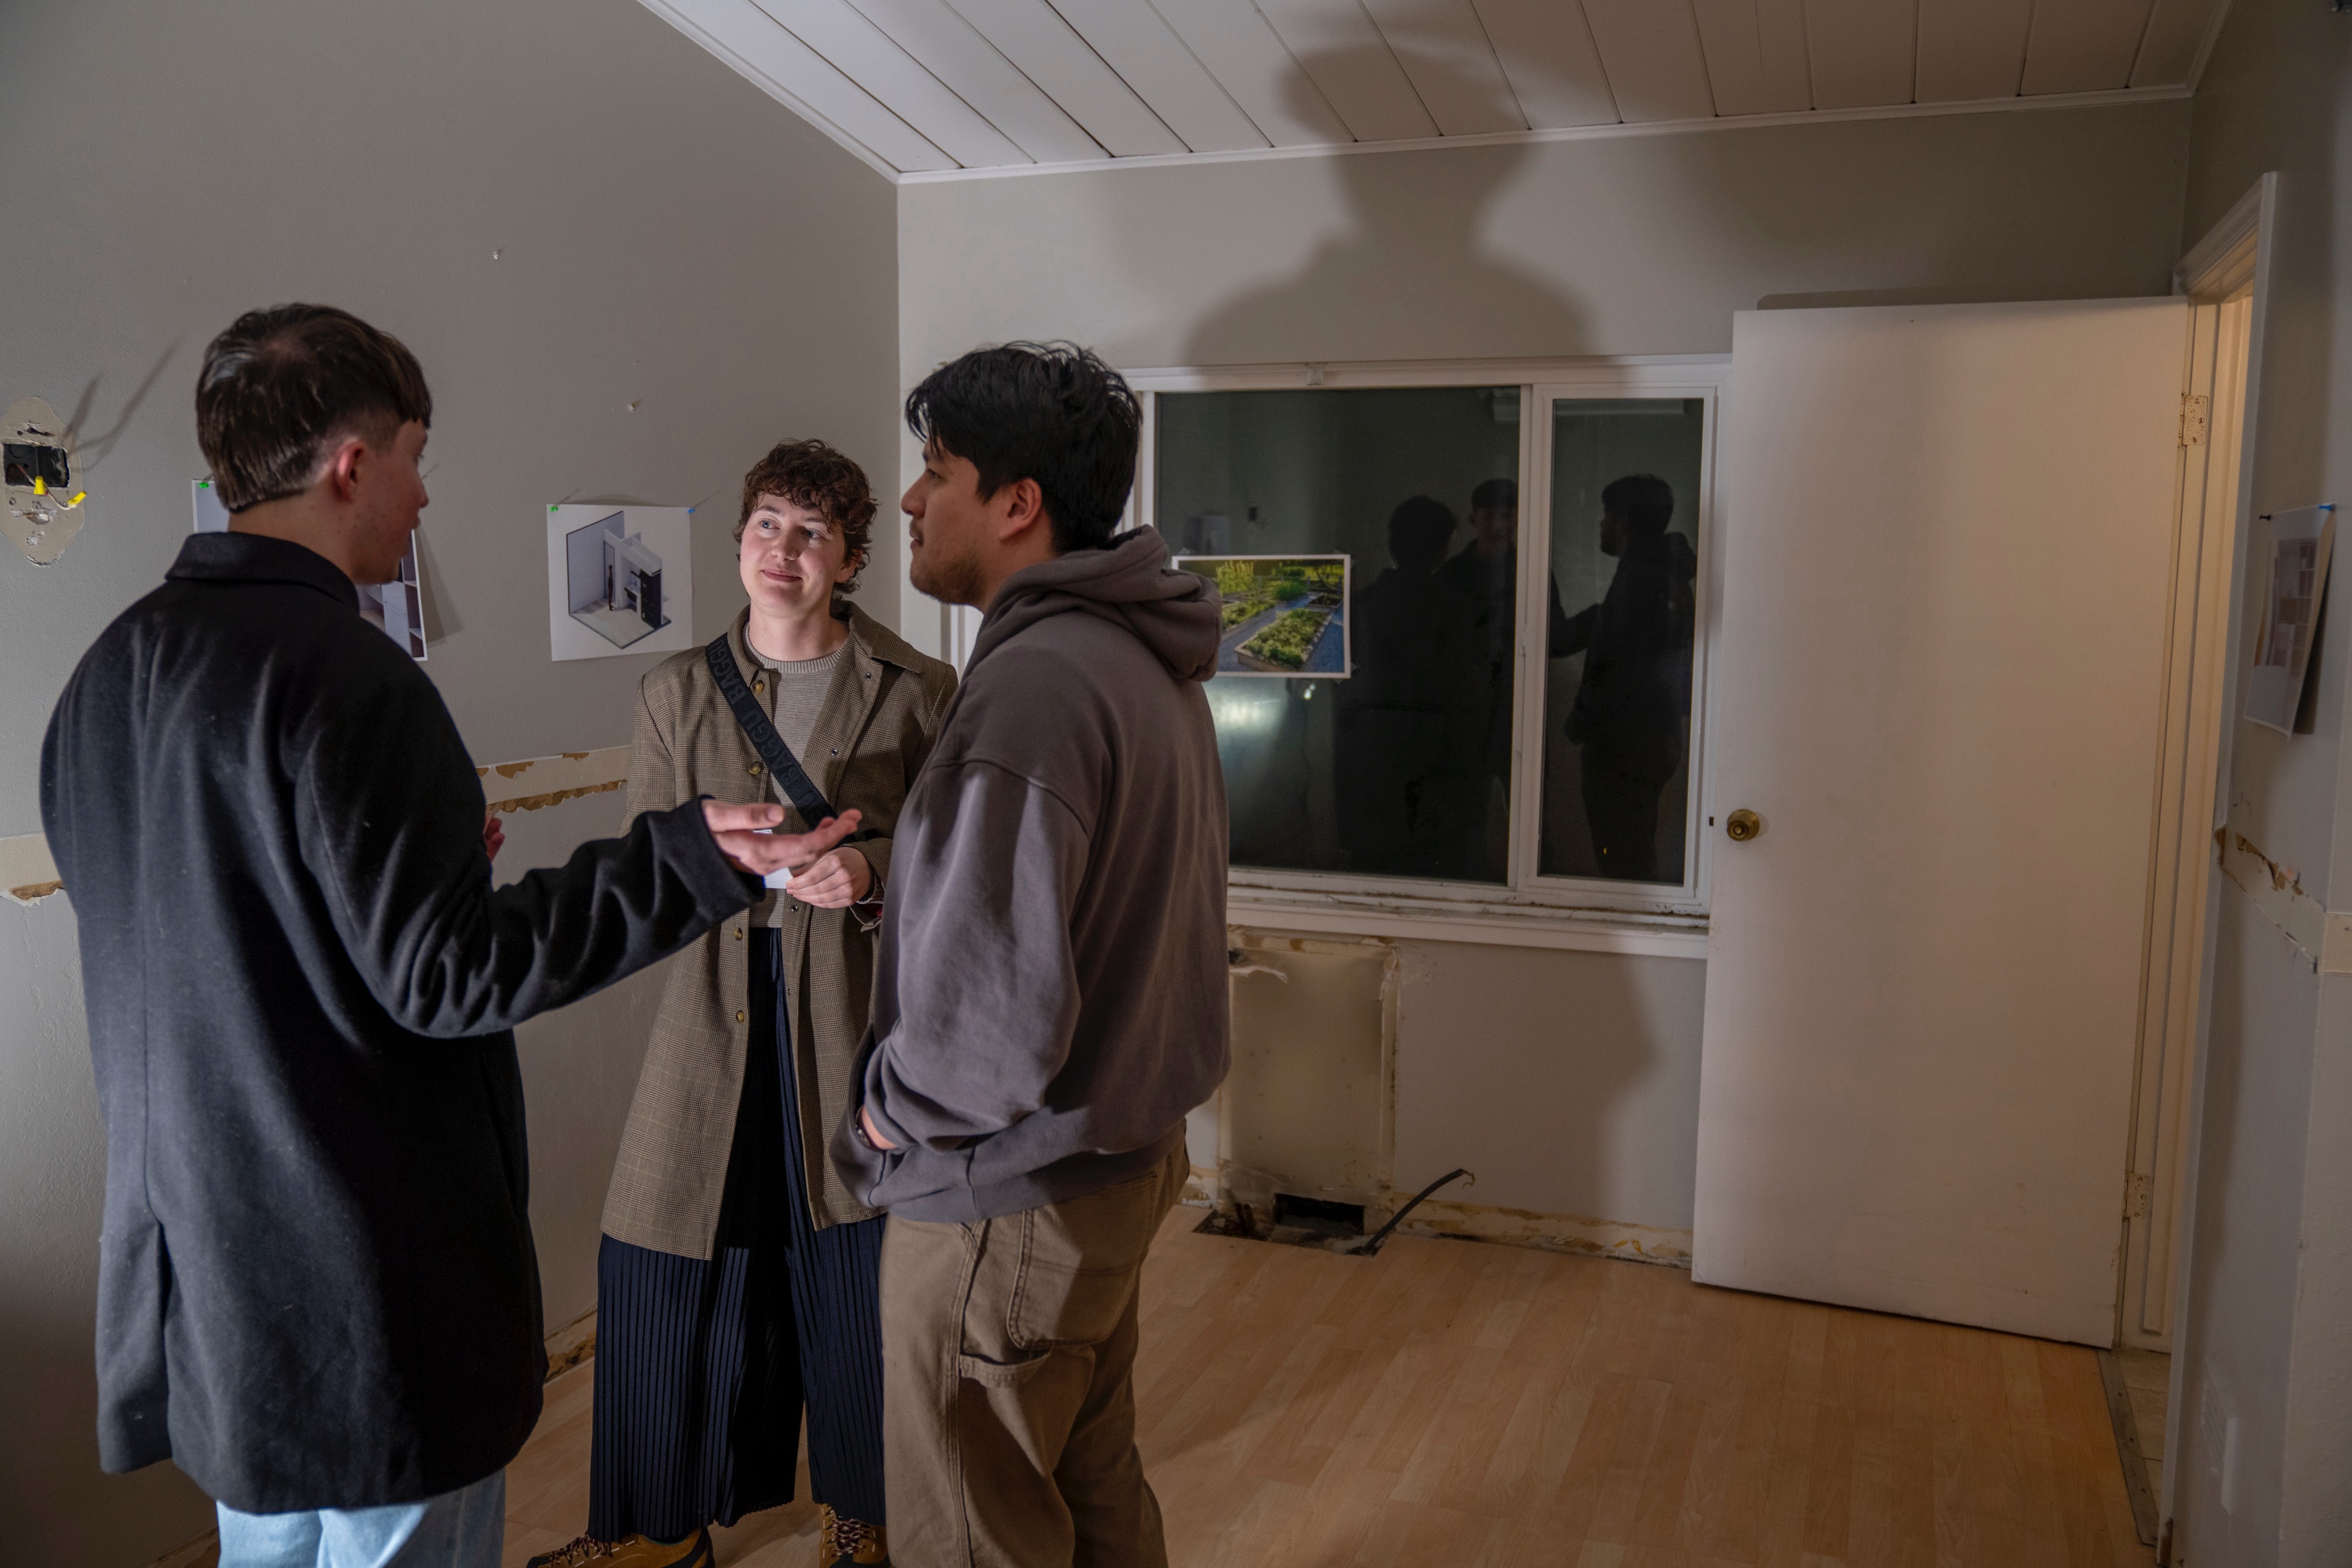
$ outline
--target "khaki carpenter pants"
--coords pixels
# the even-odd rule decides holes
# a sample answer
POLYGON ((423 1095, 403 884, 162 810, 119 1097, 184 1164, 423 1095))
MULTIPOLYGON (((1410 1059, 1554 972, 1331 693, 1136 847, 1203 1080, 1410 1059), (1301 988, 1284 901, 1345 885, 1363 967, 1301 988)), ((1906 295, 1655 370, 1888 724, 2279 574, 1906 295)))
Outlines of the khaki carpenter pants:
POLYGON ((1181 1144, 1156 1171, 1097 1193, 979 1223, 945 1225, 890 1218, 881 1256, 886 1477, 892 1560, 902 1568, 1165 1568, 1160 1514, 1135 1445, 1134 1380, 1141 1266, 1161 1220, 1181 1194, 1190 1163, 1181 1144))

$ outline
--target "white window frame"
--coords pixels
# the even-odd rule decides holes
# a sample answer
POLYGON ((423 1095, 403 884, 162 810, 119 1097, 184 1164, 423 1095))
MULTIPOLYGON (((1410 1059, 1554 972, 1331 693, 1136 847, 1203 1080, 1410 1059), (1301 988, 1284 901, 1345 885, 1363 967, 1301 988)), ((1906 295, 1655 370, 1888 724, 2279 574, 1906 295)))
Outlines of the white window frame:
POLYGON ((1621 358, 1363 363, 1128 370, 1124 374, 1143 401, 1143 440, 1129 522, 1156 525, 1157 397, 1165 392, 1517 385, 1520 394, 1519 563, 1508 881, 1501 885, 1235 866, 1229 874, 1229 917, 1235 925, 1327 933, 1406 937, 1681 957, 1704 957, 1711 864, 1708 690, 1723 535, 1717 477, 1723 402, 1731 367, 1727 356, 1643 356, 1621 358), (1689 804, 1683 883, 1670 887, 1538 874, 1550 552, 1552 406, 1557 401, 1690 397, 1705 403, 1700 492, 1695 511, 1701 551, 1696 596, 1689 804))

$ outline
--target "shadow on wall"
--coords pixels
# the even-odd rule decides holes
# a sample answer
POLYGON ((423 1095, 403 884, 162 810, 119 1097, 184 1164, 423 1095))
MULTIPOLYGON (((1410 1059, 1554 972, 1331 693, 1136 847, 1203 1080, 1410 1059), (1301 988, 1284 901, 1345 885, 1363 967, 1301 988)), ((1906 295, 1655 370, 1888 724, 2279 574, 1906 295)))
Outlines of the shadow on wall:
POLYGON ((132 1564, 145 1563, 201 1535, 215 1523, 211 1502, 186 1476, 168 1462, 100 1481, 105 1506, 87 1512, 61 1513, 58 1500, 89 1491, 100 1467, 96 1438, 88 1415, 98 1399, 91 1363, 91 1314, 87 1298, 79 1294, 52 1311, 30 1310, 21 1296, 0 1310, 0 1343, 6 1346, 10 1415, 0 1441, 0 1514, 7 1522, 5 1560, 13 1563, 132 1564), (62 1412, 71 1417, 64 1424, 51 1418, 62 1412))
MULTIPOLYGON (((1420 948, 1406 949, 1397 1044, 1395 1186, 1402 1195, 1459 1164, 1477 1173, 1477 1184, 1440 1194, 1445 1202, 1687 1228, 1689 1155, 1633 1147, 1614 1131, 1642 1121, 1622 1101, 1663 1067, 1655 1028, 1622 965, 1574 954, 1448 945, 1443 963, 1420 948), (1544 984, 1528 984, 1530 963, 1544 970, 1544 984)), ((1511 145, 1342 154, 1319 160, 1344 196, 1349 226, 1323 239, 1295 274, 1204 310, 1184 342, 1181 363, 1207 366, 1370 356, 1333 347, 1376 342, 1378 358, 1427 359, 1591 353, 1587 311, 1574 297, 1493 247, 1489 227, 1496 205, 1535 149, 1511 145)), ((1328 116, 1313 83, 1394 67, 1342 52, 1305 58, 1289 90, 1303 119, 1328 116)), ((1474 93, 1470 81, 1433 58, 1412 63, 1423 89, 1474 93)))
POLYGON ((0 1562, 132 1568, 195 1538, 214 1522, 210 1503, 192 1481, 168 1463, 100 1479, 95 1423, 94 1317, 106 1158, 86 1033, 82 981, 71 907, 62 893, 25 908, 0 900, 0 995, 7 998, 6 1049, 0 1053, 0 1387, 7 1390, 0 1426, 0 1562))
MULTIPOLYGON (((1346 194, 1353 228, 1324 241, 1298 274, 1206 312, 1187 341, 1183 363, 1207 365, 1331 359, 1328 344, 1360 337, 1367 317, 1378 317, 1384 359, 1587 353, 1584 311, 1546 280, 1486 247, 1484 230, 1488 208, 1532 150, 1524 144, 1403 153, 1341 154, 1323 160, 1346 194)), ((1305 58, 1288 90, 1303 119, 1329 115, 1310 79, 1337 79, 1391 66, 1344 51, 1305 58)), ((1441 63, 1416 62, 1413 75, 1426 86, 1443 76, 1464 99, 1475 89, 1441 63)))

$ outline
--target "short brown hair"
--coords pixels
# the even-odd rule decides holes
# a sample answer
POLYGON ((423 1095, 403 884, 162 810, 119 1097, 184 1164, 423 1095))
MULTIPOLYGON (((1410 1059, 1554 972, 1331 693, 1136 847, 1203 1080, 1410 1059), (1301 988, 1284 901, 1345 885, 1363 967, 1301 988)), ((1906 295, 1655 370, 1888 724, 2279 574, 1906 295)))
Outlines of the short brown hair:
MULTIPOLYGON (((738 544, 761 495, 776 495, 797 506, 815 511, 841 531, 845 542, 845 561, 861 563, 868 556, 872 526, 877 509, 866 475, 859 465, 825 442, 812 439, 781 441, 745 477, 740 511, 733 534, 738 544)), ((836 587, 836 593, 850 594, 856 588, 856 574, 836 587)))
POLYGON ((246 313, 212 342, 205 352, 196 392, 198 438, 222 505, 232 512, 301 492, 312 482, 329 441, 354 433, 383 443, 404 422, 430 426, 431 397, 416 359, 396 338, 337 308, 295 303, 246 313))

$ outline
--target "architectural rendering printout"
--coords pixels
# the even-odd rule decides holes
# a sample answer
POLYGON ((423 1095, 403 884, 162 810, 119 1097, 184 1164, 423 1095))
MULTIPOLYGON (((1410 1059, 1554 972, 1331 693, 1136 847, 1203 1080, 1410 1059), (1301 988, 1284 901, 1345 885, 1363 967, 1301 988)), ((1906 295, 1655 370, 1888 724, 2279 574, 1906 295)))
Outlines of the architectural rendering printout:
POLYGON ((2254 640, 2244 709, 2247 718, 2283 731, 2293 732, 2306 678, 2332 552, 2335 508, 2329 504, 2274 512, 2269 520, 2271 543, 2262 618, 2254 640))
POLYGON ((1336 554, 1298 556, 1188 556, 1176 558, 1174 565, 1215 582, 1223 599, 1223 633, 1219 652, 1217 674, 1286 678, 1345 679, 1352 672, 1349 649, 1349 556, 1336 554))
MULTIPOLYGON (((416 539, 412 532, 395 583, 355 585, 362 616, 379 627, 415 659, 422 663, 428 656, 416 539)), ((209 479, 191 482, 194 532, 224 532, 228 531, 230 515, 221 504, 209 479)))
POLYGON ((690 509, 603 505, 551 505, 547 510, 551 653, 555 660, 680 650, 691 646, 690 509))

